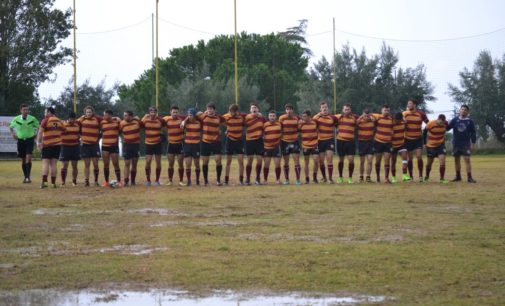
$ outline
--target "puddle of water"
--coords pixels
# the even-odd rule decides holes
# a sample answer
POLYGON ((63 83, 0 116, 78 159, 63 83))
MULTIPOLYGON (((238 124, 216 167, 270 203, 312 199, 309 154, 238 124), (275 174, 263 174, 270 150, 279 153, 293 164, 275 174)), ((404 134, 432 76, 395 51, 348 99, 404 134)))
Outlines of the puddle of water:
POLYGON ((22 248, 4 249, 0 249, 0 254, 4 253, 9 254, 20 254, 21 256, 38 257, 42 255, 61 256, 79 255, 97 253, 116 253, 124 255, 135 255, 137 256, 148 255, 155 252, 163 252, 169 249, 165 247, 152 247, 145 245, 113 245, 115 246, 100 248, 81 248, 77 249, 67 248, 60 248, 51 246, 47 247, 39 247, 35 246, 22 248))
POLYGON ((156 227, 175 226, 180 225, 187 226, 218 227, 235 227, 240 225, 243 223, 221 220, 223 221, 203 222, 181 221, 164 221, 151 224, 150 227, 156 227))
POLYGON ((101 306, 114 306, 118 305, 127 306, 149 305, 166 306, 176 305, 181 306, 223 306, 284 305, 308 305, 319 306, 342 305, 356 305, 364 303, 382 303, 387 299, 383 296, 369 296, 365 295, 347 296, 323 296, 311 297, 305 294, 297 293, 282 295, 270 295, 266 294, 254 295, 229 291, 216 291, 213 295, 205 297, 195 297, 184 291, 166 290, 153 290, 144 292, 132 291, 113 291, 109 292, 91 291, 28 290, 17 292, 0 292, 0 304, 15 306, 27 305, 54 306, 82 306, 86 305, 101 306))

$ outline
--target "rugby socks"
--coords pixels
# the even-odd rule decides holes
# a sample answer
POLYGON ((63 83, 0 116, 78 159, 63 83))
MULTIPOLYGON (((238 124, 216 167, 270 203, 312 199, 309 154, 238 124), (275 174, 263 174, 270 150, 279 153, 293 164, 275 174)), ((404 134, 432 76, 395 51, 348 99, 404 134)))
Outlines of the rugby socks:
POLYGON ((266 182, 268 180, 269 168, 265 167, 264 166, 263 171, 264 181, 266 182))
POLYGON ((385 172, 385 177, 387 181, 389 178, 390 165, 388 164, 384 166, 385 172))
POLYGON ((30 178, 32 165, 32 162, 29 162, 25 164, 27 174, 26 175, 27 178, 30 178))
POLYGON ((250 182, 250 178, 252 170, 252 165, 246 165, 246 181, 249 182, 250 182))
POLYGON ((440 179, 443 180, 445 176, 445 165, 440 165, 439 169, 440 175, 440 179))
POLYGON ((240 184, 243 184, 243 181, 244 177, 243 176, 239 176, 239 180, 240 184))
POLYGON ((131 182, 132 184, 136 184, 136 177, 137 171, 135 170, 131 170, 131 182))
POLYGON ((202 167, 203 172, 203 176, 205 184, 208 184, 208 165, 205 165, 205 163, 202 167))
POLYGON ((408 161, 408 169, 409 175, 412 179, 413 177, 413 162, 410 158, 408 161))
POLYGON ((172 182, 174 173, 174 169, 172 168, 168 168, 168 178, 170 182, 172 182))
POLYGON ((182 168, 178 168, 178 173, 180 182, 184 181, 183 180, 184 170, 184 168, 180 167, 182 168))
POLYGON ((151 173, 151 169, 149 168, 145 168, 145 173, 147 182, 151 182, 151 178, 150 177, 151 173))
POLYGON ((297 181, 300 181, 300 177, 301 171, 300 165, 295 165, 295 173, 297 181))
POLYGON ((469 179, 473 179, 471 172, 467 172, 467 178, 469 179))
POLYGON ((349 168, 349 178, 352 178, 354 170, 354 162, 350 162, 348 166, 349 168))
POLYGON ((56 184, 56 176, 51 176, 51 184, 54 184, 52 185, 56 184))
POLYGON ((110 172, 109 168, 105 168, 103 169, 104 171, 104 177, 106 182, 109 182, 109 176, 110 172))
POLYGON ((196 183, 199 184, 200 178, 200 172, 201 172, 200 168, 196 168, 195 171, 196 179, 196 183))
POLYGON ((391 166, 391 173, 394 178, 396 175, 396 166, 397 165, 393 164, 391 166))
POLYGON ((281 167, 277 167, 275 168, 276 180, 278 181, 280 180, 281 174, 281 167))
POLYGON ((456 179, 461 179, 461 172, 460 171, 456 171, 456 179))
POLYGON ((117 182, 121 182, 121 172, 118 168, 116 171, 115 169, 115 173, 117 182))
POLYGON ((257 164, 256 167, 256 179, 259 183, 260 180, 261 170, 261 165, 257 164))
POLYGON ((284 175, 286 180, 288 181, 289 179, 289 165, 284 165, 284 175))
POLYGON ((226 176, 225 174, 225 184, 228 184, 229 182, 229 176, 226 176))
POLYGON ((156 182, 160 182, 159 181, 161 174, 161 168, 162 167, 158 168, 155 169, 156 173, 156 182))
POLYGON ((343 173, 344 163, 343 161, 339 161, 338 163, 338 167, 339 177, 343 177, 343 173))
POLYGON ((424 164, 422 159, 419 159, 417 162, 418 165, 419 177, 423 177, 423 168, 424 164))
POLYGON ((60 171, 62 183, 65 184, 67 175, 67 169, 65 168, 61 168, 61 171, 60 171))
POLYGON ((313 181, 316 182, 317 182, 317 170, 313 172, 313 181))
POLYGON ((186 168, 185 171, 186 169, 185 173, 186 171, 186 178, 189 185, 191 182, 191 168, 186 168))
POLYGON ((407 172, 408 162, 405 160, 403 160, 402 163, 402 172, 403 174, 407 174, 407 172))
POLYGON ((95 182, 98 182, 99 170, 98 168, 97 168, 93 170, 94 176, 94 178, 95 182))
POLYGON ((428 164, 426 167, 426 178, 429 178, 431 170, 432 166, 431 168, 431 165, 428 164))
POLYGON ((375 163, 375 168, 378 182, 380 179, 380 170, 381 164, 379 163, 375 163))
POLYGON ((42 181, 43 183, 47 183, 47 180, 48 176, 47 175, 43 175, 42 177, 42 181))
POLYGON ((216 165, 216 166, 217 182, 220 183, 221 181, 222 169, 222 165, 220 164, 221 165, 216 165))
POLYGON ((326 180, 326 169, 324 163, 321 163, 320 166, 321 173, 324 180, 326 180))
POLYGON ((22 163, 22 170, 25 178, 29 177, 27 175, 27 164, 23 162, 22 163))
POLYGON ((333 164, 328 164, 328 179, 331 180, 332 180, 333 168, 333 164))

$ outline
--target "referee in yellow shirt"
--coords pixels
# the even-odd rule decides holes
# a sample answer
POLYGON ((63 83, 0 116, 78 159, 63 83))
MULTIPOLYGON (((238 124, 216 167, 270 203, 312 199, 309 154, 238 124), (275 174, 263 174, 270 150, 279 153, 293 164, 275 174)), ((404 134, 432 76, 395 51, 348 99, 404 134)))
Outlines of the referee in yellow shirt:
POLYGON ((22 168, 24 175, 23 183, 31 183, 30 175, 32 164, 32 154, 34 147, 34 141, 39 125, 39 121, 33 116, 29 115, 29 108, 26 104, 22 104, 20 107, 21 114, 13 119, 10 124, 10 129, 13 139, 17 140, 17 152, 22 161, 22 168))

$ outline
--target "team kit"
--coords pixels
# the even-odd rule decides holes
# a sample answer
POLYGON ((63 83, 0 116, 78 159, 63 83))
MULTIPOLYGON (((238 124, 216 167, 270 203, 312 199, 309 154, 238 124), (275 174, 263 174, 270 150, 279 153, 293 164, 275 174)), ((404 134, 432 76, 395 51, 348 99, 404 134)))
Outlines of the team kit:
POLYGON ((219 115, 213 103, 208 103, 204 112, 191 108, 182 114, 177 106, 172 106, 168 116, 160 116, 156 107, 150 107, 148 113, 141 118, 126 110, 121 119, 108 110, 98 116, 90 105, 79 118, 73 111, 63 120, 55 116, 55 108, 47 107, 42 122, 30 115, 27 105, 21 105, 21 114, 13 119, 10 126, 12 137, 18 141, 18 155, 21 159, 24 178, 22 183, 30 183, 31 161, 35 144, 41 152, 42 164, 42 179, 41 188, 56 187, 58 160, 64 164, 60 169, 61 186, 67 185, 67 172, 72 172, 71 185, 78 186, 78 160, 84 160, 84 186, 123 187, 135 186, 141 141, 145 142, 145 179, 142 183, 147 186, 161 186, 162 156, 166 152, 168 164, 166 185, 209 185, 209 165, 212 156, 215 164, 215 185, 230 185, 231 163, 238 163, 238 185, 291 184, 299 185, 323 183, 354 184, 355 154, 359 155, 359 183, 393 183, 414 181, 414 159, 417 159, 417 174, 421 183, 429 180, 434 159, 439 159, 439 183, 449 183, 445 176, 446 159, 445 132, 453 129, 453 151, 456 173, 454 182, 461 181, 461 156, 465 161, 468 183, 475 183, 471 173, 470 157, 476 140, 475 125, 469 117, 469 106, 462 105, 457 115, 449 123, 443 114, 430 121, 424 112, 417 109, 418 100, 409 99, 405 111, 392 114, 389 105, 384 105, 376 114, 367 108, 359 115, 352 112, 351 105, 344 105, 340 114, 330 114, 328 102, 322 100, 318 114, 313 114, 307 109, 297 116, 291 104, 285 104, 285 113, 279 116, 273 110, 263 116, 257 103, 251 103, 249 113, 240 112, 237 105, 231 105, 227 114, 219 115), (336 151, 338 158, 336 182, 333 178, 333 160, 336 151), (99 158, 103 161, 103 183, 99 183, 99 158), (162 138, 166 135, 168 146, 163 153, 162 138), (120 136, 124 166, 120 169, 120 136), (270 184, 270 167, 276 175, 270 184), (423 160, 423 148, 427 153, 427 164, 423 160), (294 168, 294 175, 291 180, 290 163, 294 168), (372 180, 373 160, 376 174, 372 180), (115 178, 111 180, 111 163, 115 178), (178 182, 174 179, 177 165, 178 182), (92 167, 94 182, 90 181, 92 167), (225 171, 223 180, 223 154, 225 171))

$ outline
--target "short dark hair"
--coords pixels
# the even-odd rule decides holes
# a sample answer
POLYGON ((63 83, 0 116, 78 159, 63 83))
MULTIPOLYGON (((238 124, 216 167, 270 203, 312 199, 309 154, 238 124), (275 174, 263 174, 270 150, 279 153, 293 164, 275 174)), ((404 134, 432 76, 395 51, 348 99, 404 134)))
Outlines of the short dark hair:
POLYGON ((206 108, 211 108, 215 110, 216 108, 215 104, 212 102, 210 102, 206 104, 206 108))
POLYGON ((23 103, 23 104, 20 105, 20 111, 23 107, 24 108, 30 107, 28 105, 23 103))
POLYGON ((233 111, 234 112, 238 111, 239 108, 238 107, 236 104, 233 104, 229 106, 229 111, 233 111))
POLYGON ((77 117, 75 112, 71 111, 68 113, 68 118, 73 119, 75 119, 77 117))
POLYGON ((387 104, 385 104, 381 107, 384 108, 389 108, 391 107, 387 104))
POLYGON ((127 114, 130 116, 133 116, 133 112, 131 110, 127 110, 123 112, 127 114))
POLYGON ((328 105, 328 102, 326 100, 322 100, 320 103, 320 106, 325 105, 325 104, 328 105))
POLYGON ((363 113, 368 114, 370 113, 370 109, 367 107, 363 109, 363 113))
POLYGON ((403 116, 402 112, 397 112, 395 115, 395 120, 403 120, 403 116))
POLYGON ((94 113, 95 111, 93 107, 89 105, 87 106, 85 106, 83 110, 84 114, 88 108, 89 109, 94 113))
POLYGON ((460 106, 462 107, 460 108, 466 108, 468 112, 469 110, 470 112, 470 109, 468 105, 464 104, 460 106))
POLYGON ((46 111, 47 111, 52 114, 54 115, 55 114, 55 110, 54 107, 50 106, 48 107, 46 107, 46 111))
POLYGON ((304 114, 310 117, 311 115, 311 111, 309 110, 305 110, 301 113, 304 114))
POLYGON ((110 115, 113 115, 113 111, 110 109, 108 109, 103 112, 110 115))
POLYGON ((153 111, 157 112, 158 111, 156 107, 154 106, 150 106, 148 110, 149 112, 153 111))
POLYGON ((285 104, 285 109, 294 109, 293 105, 289 103, 285 104))
POLYGON ((413 102, 416 106, 420 103, 419 102, 417 99, 413 98, 410 98, 407 100, 413 102))
POLYGON ((271 110, 270 109, 269 114, 273 114, 272 113, 276 115, 276 111, 275 110, 271 110))
POLYGON ((342 106, 344 107, 351 107, 351 104, 347 103, 342 106))
POLYGON ((175 110, 173 109, 178 110, 179 110, 179 107, 176 105, 172 105, 171 108, 171 110, 175 110))
POLYGON ((444 114, 440 114, 438 117, 439 120, 445 121, 446 120, 446 116, 444 114))
POLYGON ((251 101, 250 106, 255 106, 259 108, 258 104, 256 102, 252 102, 251 101))

